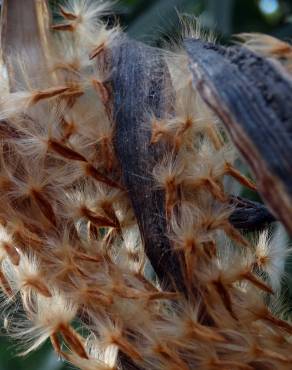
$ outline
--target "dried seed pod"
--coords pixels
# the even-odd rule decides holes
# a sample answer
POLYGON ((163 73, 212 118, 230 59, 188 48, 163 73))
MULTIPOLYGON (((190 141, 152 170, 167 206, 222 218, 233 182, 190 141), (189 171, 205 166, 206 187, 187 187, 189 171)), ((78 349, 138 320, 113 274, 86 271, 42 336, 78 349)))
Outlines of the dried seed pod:
POLYGON ((266 226, 277 220, 275 218, 263 204, 238 197, 231 197, 230 200, 231 204, 235 206, 235 209, 231 215, 229 221, 235 228, 248 230, 250 231, 262 229, 266 226))
POLYGON ((154 269, 161 281, 168 281, 168 285, 173 286, 173 282, 178 290, 185 290, 177 258, 171 251, 171 246, 167 236, 167 224, 165 216, 164 193, 161 189, 155 190, 155 182, 152 176, 153 168, 166 149, 161 145, 151 145, 151 113, 160 118, 169 110, 170 104, 169 99, 166 95, 166 89, 170 83, 170 78, 167 71, 167 67, 159 51, 139 43, 124 39, 112 51, 111 62, 114 67, 112 75, 112 87, 114 92, 113 101, 113 110, 116 124, 115 148, 122 170, 124 183, 129 193, 145 245, 145 251, 152 264, 154 269))
POLYGON ((188 39, 184 42, 189 58, 189 65, 193 76, 194 86, 208 105, 222 120, 229 131, 234 142, 252 169, 256 177, 258 189, 261 194, 273 211, 291 232, 292 230, 292 175, 292 164, 291 160, 292 142, 291 138, 292 122, 292 104, 287 103, 292 99, 292 79, 281 67, 243 47, 238 46, 226 48, 194 39, 188 39))

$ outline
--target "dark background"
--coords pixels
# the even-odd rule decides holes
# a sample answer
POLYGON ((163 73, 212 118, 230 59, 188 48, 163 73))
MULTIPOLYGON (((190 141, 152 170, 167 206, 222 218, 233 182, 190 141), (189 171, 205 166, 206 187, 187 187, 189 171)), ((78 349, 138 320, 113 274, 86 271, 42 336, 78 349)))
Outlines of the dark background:
MULTIPOLYGON (((287 41, 292 41, 292 0, 120 0, 115 6, 115 12, 125 31, 132 37, 154 45, 159 45, 161 39, 170 39, 178 33, 179 26, 178 13, 186 13, 191 15, 200 16, 203 26, 214 31, 222 42, 228 42, 233 34, 244 32, 262 32, 274 35, 287 41)), ((0 341, 0 370, 61 370, 72 368, 57 360, 51 350, 50 346, 45 346, 35 353, 24 359, 16 356, 17 352, 15 345, 12 341, 6 339, 4 335, 0 341)), ((292 284, 286 286, 287 298, 292 296, 292 284)), ((287 263, 287 273, 292 277, 291 269, 287 263)), ((58 4, 58 0, 51 0, 53 7, 58 4)), ((114 21, 114 17, 108 21, 114 21)))

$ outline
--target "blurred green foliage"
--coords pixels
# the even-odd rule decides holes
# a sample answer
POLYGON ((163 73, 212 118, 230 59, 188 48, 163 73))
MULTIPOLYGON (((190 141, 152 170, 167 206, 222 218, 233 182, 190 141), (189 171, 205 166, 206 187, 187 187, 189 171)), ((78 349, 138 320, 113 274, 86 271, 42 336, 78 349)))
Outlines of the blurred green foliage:
MULTIPOLYGON (((186 13, 200 18, 203 25, 208 29, 214 30, 222 39, 227 41, 232 34, 243 32, 263 32, 272 34, 287 40, 292 39, 292 0, 286 0, 120 0, 115 8, 119 21, 127 33, 132 37, 155 45, 159 44, 158 40, 162 37, 171 37, 176 34, 179 27, 179 13, 186 13)), ((35 353, 25 358, 18 358, 15 344, 3 336, 0 342, 0 370, 56 370, 73 369, 56 358, 48 344, 35 353)), ((51 6, 55 6, 60 2, 57 0, 50 0, 51 6)), ((292 298, 292 286, 286 288, 292 298)), ((292 257, 286 272, 291 271, 292 257)))

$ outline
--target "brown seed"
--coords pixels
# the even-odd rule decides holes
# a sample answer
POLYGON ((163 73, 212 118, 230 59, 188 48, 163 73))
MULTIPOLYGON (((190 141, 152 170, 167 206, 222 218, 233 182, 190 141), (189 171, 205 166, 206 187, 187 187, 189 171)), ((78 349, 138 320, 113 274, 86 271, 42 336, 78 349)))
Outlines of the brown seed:
POLYGON ((229 292, 227 288, 225 287, 220 278, 217 280, 212 282, 212 283, 220 297, 221 297, 223 303, 225 307, 232 317, 237 321, 238 319, 233 309, 231 297, 229 292))
POLYGON ((90 210, 86 207, 82 207, 80 210, 82 216, 86 218, 98 227, 102 228, 103 227, 111 227, 115 228, 116 227, 115 223, 106 217, 99 215, 96 213, 90 210))
POLYGON ((215 180, 214 180, 210 177, 204 180, 204 184, 205 186, 214 197, 223 203, 225 203, 227 200, 228 199, 224 192, 215 180))
POLYGON ((81 154, 68 147, 61 143, 53 139, 49 139, 48 142, 48 148, 63 157, 68 159, 73 160, 85 162, 87 161, 85 157, 81 154))
POLYGON ((117 336, 112 336, 111 341, 111 343, 117 345, 121 351, 127 355, 132 359, 134 360, 143 361, 143 359, 141 355, 139 353, 134 347, 134 346, 130 344, 127 340, 121 337, 116 335, 117 336))
POLYGON ((168 362, 173 364, 174 365, 172 369, 189 370, 190 370, 189 366, 183 361, 179 355, 165 344, 161 343, 158 343, 153 349, 153 350, 158 356, 163 358, 164 359, 168 362))
POLYGON ((112 135, 107 135, 109 136, 104 136, 100 141, 100 147, 101 157, 104 159, 106 168, 109 174, 113 169, 114 164, 115 160, 113 150, 112 139, 112 135))
POLYGON ((221 226, 221 227, 230 238, 241 245, 245 247, 246 247, 250 248, 250 244, 237 229, 226 220, 221 226))
POLYGON ((59 4, 59 8, 62 15, 65 19, 71 20, 75 20, 79 17, 76 14, 66 11, 65 8, 60 5, 59 4))
POLYGON ((57 354, 61 354, 62 353, 61 346, 58 336, 58 334, 54 333, 50 336, 51 343, 54 349, 57 354))
POLYGON ((259 288, 264 291, 270 294, 274 294, 272 288, 249 271, 246 272, 242 274, 241 273, 241 278, 245 279, 251 282, 251 283, 259 288))
POLYGON ((255 184, 245 176, 243 175, 237 170, 229 163, 226 163, 225 166, 225 174, 227 174, 231 176, 236 179, 239 183, 248 188, 254 191, 257 191, 257 188, 255 184))
POLYGON ((105 44, 103 43, 97 47, 90 53, 89 58, 91 60, 93 59, 101 53, 105 48, 105 44))
POLYGON ((109 99, 109 94, 108 90, 105 85, 105 84, 95 79, 93 79, 92 82, 94 88, 99 95, 103 104, 105 105, 108 103, 109 99))
POLYGON ((210 125, 208 125, 206 129, 206 133, 213 144, 215 149, 218 150, 220 150, 224 144, 223 140, 217 132, 215 128, 210 125))
POLYGON ((200 339, 207 341, 226 342, 225 338, 220 334, 215 331, 216 329, 209 328, 198 323, 196 323, 192 320, 187 320, 186 322, 186 326, 187 336, 196 337, 200 339))
POLYGON ((181 297, 180 293, 172 292, 164 292, 156 291, 158 292, 148 293, 147 294, 147 298, 149 301, 166 299, 167 300, 176 300, 180 298, 182 298, 181 297))
POLYGON ((85 167, 85 171, 86 175, 91 177, 98 181, 106 184, 114 188, 118 188, 119 189, 124 190, 122 186, 117 182, 111 179, 110 179, 104 175, 92 165, 88 163, 85 167))
POLYGON ((30 193, 31 193, 32 198, 34 199, 38 206, 41 211, 48 221, 50 221, 52 225, 56 227, 57 223, 55 213, 51 204, 38 189, 32 188, 30 193))
POLYGON ((74 32, 76 28, 76 25, 72 23, 63 23, 59 24, 53 25, 50 27, 54 30, 59 31, 63 31, 74 32))
POLYGON ((40 281, 35 278, 29 278, 27 279, 26 280, 24 286, 28 286, 34 289, 39 293, 45 297, 49 298, 52 297, 52 294, 44 283, 40 281))
POLYGON ((102 201, 101 207, 110 220, 111 220, 117 229, 120 230, 121 228, 121 226, 118 217, 117 217, 114 209, 112 204, 108 201, 104 201, 103 203, 102 201))
POLYGON ((53 97, 58 96, 70 90, 72 88, 70 87, 66 87, 62 86, 64 87, 55 87, 49 88, 45 90, 35 92, 32 97, 29 103, 30 106, 35 104, 42 100, 47 99, 49 99, 53 97))
POLYGON ((74 98, 76 99, 84 94, 84 92, 80 86, 78 85, 72 85, 62 94, 62 98, 74 98))
POLYGON ((59 325, 59 330, 65 340, 72 351, 76 353, 79 357, 86 359, 88 359, 88 356, 84 347, 80 336, 69 326, 67 326, 63 324, 59 325))
POLYGON ((174 148, 176 152, 178 151, 180 147, 182 142, 182 138, 185 133, 192 127, 193 123, 192 119, 191 118, 187 118, 181 125, 176 132, 175 136, 174 137, 174 148))
POLYGON ((172 177, 168 179, 165 185, 165 200, 166 206, 165 204, 166 212, 166 218, 169 220, 171 217, 173 209, 177 201, 177 186, 175 177, 172 177))

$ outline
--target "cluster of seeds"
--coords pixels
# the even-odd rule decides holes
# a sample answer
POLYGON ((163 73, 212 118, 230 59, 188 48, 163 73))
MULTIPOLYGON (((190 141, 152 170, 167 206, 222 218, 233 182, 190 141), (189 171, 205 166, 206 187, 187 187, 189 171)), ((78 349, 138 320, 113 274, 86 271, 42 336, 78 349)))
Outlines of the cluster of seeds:
POLYGON ((0 197, 0 282, 3 293, 2 305, 5 325, 9 333, 18 339, 24 355, 36 349, 49 339, 58 355, 83 370, 98 370, 128 368, 163 370, 211 369, 291 369, 291 352, 292 326, 265 305, 268 300, 275 304, 280 284, 287 249, 280 237, 271 237, 266 230, 254 241, 249 241, 229 222, 232 209, 226 178, 231 177, 241 184, 255 191, 255 185, 235 168, 236 152, 221 124, 202 102, 193 87, 184 51, 165 52, 164 58, 169 69, 174 98, 171 114, 156 118, 150 111, 151 138, 148 146, 164 145, 166 149, 162 158, 157 161, 151 174, 157 188, 164 192, 166 235, 179 262, 186 291, 165 288, 163 281, 158 281, 144 250, 143 240, 114 148, 115 120, 112 110, 111 68, 107 64, 107 55, 123 38, 119 27, 108 28, 100 19, 109 12, 109 5, 98 1, 73 0, 60 7, 61 21, 53 26, 46 52, 48 65, 32 80, 27 80, 26 71, 29 67, 24 56, 20 62, 24 83, 14 92, 9 87, 11 76, 2 77, 0 107, 0 197))

